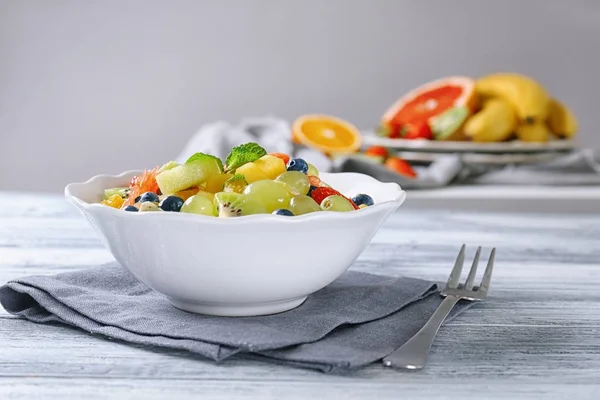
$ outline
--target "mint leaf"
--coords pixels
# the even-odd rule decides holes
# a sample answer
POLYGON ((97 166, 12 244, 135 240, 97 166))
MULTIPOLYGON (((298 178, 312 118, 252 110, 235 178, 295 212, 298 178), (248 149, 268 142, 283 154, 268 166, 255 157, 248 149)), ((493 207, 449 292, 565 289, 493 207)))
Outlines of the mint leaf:
POLYGON ((255 161, 263 156, 267 154, 266 150, 256 143, 250 142, 234 147, 227 157, 225 162, 227 171, 231 171, 236 169, 241 166, 247 163, 255 161))
POLYGON ((222 161, 218 157, 211 155, 199 152, 194 154, 190 157, 188 159, 185 163, 186 164, 199 160, 207 160, 211 159, 217 161, 219 168, 222 173, 224 169, 222 161))
POLYGON ((247 183, 244 175, 242 174, 236 174, 230 178, 225 182, 228 183, 232 183, 238 181, 242 181, 246 183, 247 183))

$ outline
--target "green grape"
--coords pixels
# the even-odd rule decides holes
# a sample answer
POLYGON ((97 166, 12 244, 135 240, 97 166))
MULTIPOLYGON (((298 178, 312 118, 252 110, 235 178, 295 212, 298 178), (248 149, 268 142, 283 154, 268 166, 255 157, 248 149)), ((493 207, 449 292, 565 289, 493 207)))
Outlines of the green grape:
POLYGON ((341 212, 352 211, 355 209, 350 202, 345 198, 341 196, 337 195, 331 195, 322 200, 320 207, 324 211, 334 211, 341 212))
POLYGON ((319 204, 314 201, 311 197, 304 195, 297 195, 292 198, 288 209, 295 215, 301 215, 314 212, 321 211, 319 204))
POLYGON ((202 195, 195 195, 188 198, 185 202, 180 211, 183 212, 210 216, 214 216, 214 206, 212 201, 206 197, 202 195))
POLYGON ((310 187, 310 183, 309 179, 307 175, 299 171, 288 171, 278 176, 275 181, 284 183, 291 192, 295 195, 306 195, 308 192, 310 187))
POLYGON ((308 168, 307 175, 315 176, 317 177, 319 176, 319 172, 317 168, 313 165, 309 163, 308 164, 308 168))
POLYGON ((245 195, 258 201, 265 207, 267 212, 270 213, 278 209, 287 209, 292 196, 289 190, 285 187, 283 183, 270 180, 260 180, 250 184, 245 188, 244 193, 245 195))

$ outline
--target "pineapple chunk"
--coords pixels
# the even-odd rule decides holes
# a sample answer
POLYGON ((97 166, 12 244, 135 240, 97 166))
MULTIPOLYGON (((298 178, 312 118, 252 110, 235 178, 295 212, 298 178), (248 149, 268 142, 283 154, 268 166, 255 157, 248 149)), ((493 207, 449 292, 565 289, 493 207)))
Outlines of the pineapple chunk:
POLYGON ((199 189, 197 188, 190 188, 175 193, 174 195, 181 198, 181 199, 185 201, 192 196, 193 196, 199 192, 199 189))
POLYGON ((195 160, 162 172, 156 176, 156 180, 162 193, 166 195, 175 193, 191 187, 199 185, 208 179, 211 175, 220 174, 221 170, 219 163, 215 159, 207 157, 202 159, 195 160))
POLYGON ((256 165, 266 173, 269 179, 274 179, 286 171, 286 165, 282 159, 271 155, 266 155, 253 162, 256 165))
POLYGON ((102 201, 103 204, 117 209, 121 208, 125 200, 118 194, 114 194, 109 197, 109 198, 102 201))
POLYGON ((226 172, 225 174, 219 174, 210 176, 206 181, 205 187, 205 191, 215 193, 222 191, 224 183, 234 175, 226 172))
POLYGON ((246 182, 250 184, 250 183, 261 180, 266 180, 270 177, 260 168, 254 163, 250 162, 243 165, 236 170, 236 174, 240 174, 244 175, 246 182))

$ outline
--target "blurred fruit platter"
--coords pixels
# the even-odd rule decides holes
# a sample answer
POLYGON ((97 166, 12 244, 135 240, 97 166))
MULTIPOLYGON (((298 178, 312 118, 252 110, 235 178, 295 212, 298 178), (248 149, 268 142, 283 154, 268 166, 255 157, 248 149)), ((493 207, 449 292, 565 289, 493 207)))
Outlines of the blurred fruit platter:
POLYGON ((417 179, 417 173, 410 163, 427 163, 435 160, 436 154, 445 153, 460 153, 464 162, 485 165, 500 165, 547 162, 575 148, 574 138, 578 131, 578 122, 572 110, 560 100, 552 96, 543 85, 531 77, 515 73, 494 73, 477 78, 462 76, 452 76, 438 79, 420 86, 403 95, 383 113, 374 132, 361 132, 351 122, 329 115, 302 115, 292 123, 292 140, 295 144, 317 150, 331 158, 342 157, 356 157, 385 166, 405 179, 417 179))
POLYGON ((544 86, 531 77, 514 73, 494 73, 476 79, 464 76, 453 76, 439 79, 417 87, 401 97, 384 112, 378 127, 372 134, 364 133, 363 137, 365 145, 377 145, 402 150, 444 152, 478 152, 501 153, 549 151, 564 151, 574 148, 573 138, 578 130, 578 124, 575 116, 568 106, 552 96, 544 86))

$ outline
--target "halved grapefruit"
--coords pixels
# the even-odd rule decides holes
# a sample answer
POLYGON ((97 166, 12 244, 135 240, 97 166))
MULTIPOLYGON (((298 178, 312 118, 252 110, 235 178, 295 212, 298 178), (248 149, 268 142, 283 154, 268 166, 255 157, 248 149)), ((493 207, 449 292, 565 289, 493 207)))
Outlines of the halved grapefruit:
POLYGON ((295 120, 292 125, 292 135, 294 142, 306 145, 321 151, 326 154, 341 154, 354 153, 358 151, 361 145, 362 141, 361 135, 357 128, 351 123, 336 117, 325 115, 304 115, 295 120))
MULTIPOLYGON (((434 125, 436 117, 451 109, 462 109, 471 112, 475 111, 477 101, 475 89, 475 81, 471 78, 464 76, 452 76, 433 81, 416 88, 403 96, 386 111, 381 122, 383 128, 388 132, 390 137, 399 137, 403 127, 409 124, 426 122, 430 126, 434 125)), ((436 136, 437 140, 457 140, 456 135, 447 134, 442 137, 436 136)))

